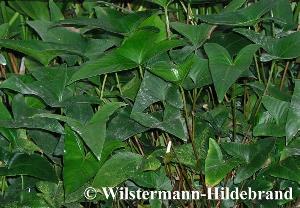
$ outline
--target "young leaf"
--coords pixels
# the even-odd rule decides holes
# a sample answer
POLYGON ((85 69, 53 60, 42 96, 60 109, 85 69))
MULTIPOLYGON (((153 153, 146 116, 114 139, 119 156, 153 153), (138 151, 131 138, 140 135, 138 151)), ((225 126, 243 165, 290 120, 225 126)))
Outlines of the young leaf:
POLYGON ((232 59, 227 50, 221 46, 217 44, 213 43, 206 43, 204 47, 209 59, 209 65, 212 77, 218 97, 218 101, 221 103, 227 91, 236 80, 246 71, 247 71, 252 61, 253 55, 259 47, 256 45, 249 45, 245 47, 239 52, 234 61, 232 59))

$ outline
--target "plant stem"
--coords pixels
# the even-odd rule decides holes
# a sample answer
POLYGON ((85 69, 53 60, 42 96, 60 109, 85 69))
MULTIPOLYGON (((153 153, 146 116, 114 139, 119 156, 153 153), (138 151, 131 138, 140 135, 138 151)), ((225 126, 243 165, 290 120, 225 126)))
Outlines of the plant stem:
POLYGON ((144 77, 143 70, 141 65, 139 65, 139 71, 141 79, 145 78, 144 77))
POLYGON ((269 86, 271 83, 272 78, 275 66, 275 61, 272 61, 271 70, 269 76, 268 81, 266 85, 265 89, 261 97, 258 102, 259 102, 256 110, 254 114, 253 118, 256 116, 260 109, 260 107, 262 103, 262 97, 266 95, 268 91, 269 86))
POLYGON ((198 162, 199 157, 198 159, 198 154, 197 154, 195 142, 193 136, 192 130, 189 125, 189 121, 188 117, 187 106, 184 90, 180 85, 180 88, 183 101, 185 116, 186 128, 187 126, 188 133, 192 146, 195 157, 198 162))
POLYGON ((236 99, 234 93, 235 95, 235 83, 232 88, 232 96, 233 96, 231 100, 232 115, 233 131, 233 137, 232 141, 236 141, 236 99))
POLYGON ((117 82, 117 86, 119 90, 121 96, 123 96, 123 95, 120 83, 118 75, 118 73, 115 73, 116 80, 117 82))
POLYGON ((166 24, 167 36, 169 40, 171 36, 170 24, 168 14, 168 8, 166 7, 164 7, 165 20, 166 24))
POLYGON ((256 68, 257 75, 258 75, 259 82, 263 82, 262 81, 260 73, 258 64, 257 57, 254 55, 255 64, 256 68))
POLYGON ((8 23, 10 27, 13 23, 14 23, 19 16, 19 14, 20 13, 16 12, 15 13, 9 21, 8 23))
POLYGON ((283 75, 281 81, 280 86, 280 90, 282 90, 284 83, 285 79, 289 66, 289 62, 290 64, 289 60, 286 64, 283 75))
POLYGON ((104 77, 102 84, 101 89, 100 99, 102 100, 103 98, 104 90, 107 77, 107 74, 105 74, 104 77))

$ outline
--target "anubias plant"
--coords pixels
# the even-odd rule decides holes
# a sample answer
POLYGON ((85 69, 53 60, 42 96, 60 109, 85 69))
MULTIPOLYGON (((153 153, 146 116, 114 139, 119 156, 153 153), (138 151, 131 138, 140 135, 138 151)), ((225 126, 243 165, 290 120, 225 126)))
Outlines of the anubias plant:
POLYGON ((286 0, 235 0, 229 1, 185 0, 107 1, 1 0, 0 5, 0 67, 1 71, 0 92, 0 207, 153 207, 295 207, 299 204, 300 188, 300 43, 299 20, 300 5, 298 1, 286 0), (94 200, 87 200, 83 194, 86 187, 118 187, 127 187, 131 190, 198 190, 205 193, 208 187, 224 187, 265 191, 293 189, 293 200, 208 200, 204 198, 196 201, 180 200, 161 201, 157 199, 130 201, 107 199, 99 193, 94 200), (171 151, 166 154, 166 145, 172 141, 171 151))

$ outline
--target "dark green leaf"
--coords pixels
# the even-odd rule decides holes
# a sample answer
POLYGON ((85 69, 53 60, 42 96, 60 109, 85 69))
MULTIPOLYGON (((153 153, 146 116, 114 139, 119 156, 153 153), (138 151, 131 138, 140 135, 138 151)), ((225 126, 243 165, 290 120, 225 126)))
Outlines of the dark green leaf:
POLYGON ((218 14, 215 14, 203 16, 198 16, 199 19, 208 23, 213 24, 227 25, 234 26, 251 26, 255 24, 259 19, 262 16, 269 11, 270 11, 273 6, 274 6, 275 2, 274 0, 260 0, 260 1, 249 6, 245 8, 235 11, 230 11, 218 14))
POLYGON ((249 45, 243 48, 233 60, 226 49, 221 46, 217 44, 211 43, 207 43, 204 47, 209 59, 209 65, 215 87, 218 97, 219 102, 223 102, 222 101, 227 91, 230 87, 249 67, 252 61, 253 55, 259 47, 256 45, 249 45))

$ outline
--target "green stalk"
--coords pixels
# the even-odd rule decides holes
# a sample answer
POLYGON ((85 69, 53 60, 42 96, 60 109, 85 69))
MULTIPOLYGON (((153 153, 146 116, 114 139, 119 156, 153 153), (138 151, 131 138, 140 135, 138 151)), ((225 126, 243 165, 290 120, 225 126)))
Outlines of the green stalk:
POLYGON ((164 7, 165 20, 166 24, 167 36, 169 40, 171 36, 170 24, 168 14, 168 8, 166 7, 164 7))
POLYGON ((256 55, 254 55, 255 64, 256 68, 256 70, 260 84, 262 81, 259 68, 258 61, 256 55))
POLYGON ((258 102, 259 102, 256 110, 253 117, 251 118, 254 118, 256 116, 260 109, 262 102, 262 97, 266 95, 268 93, 268 89, 271 83, 272 78, 275 66, 275 61, 272 61, 271 71, 270 72, 267 84, 266 85, 265 89, 261 97, 258 102))
POLYGON ((123 95, 120 83, 119 78, 117 73, 115 73, 116 80, 117 82, 117 86, 119 90, 121 96, 123 96, 123 95))
POLYGON ((143 70, 141 65, 139 65, 139 71, 141 79, 145 78, 144 77, 144 75, 143 70))
POLYGON ((196 147, 192 132, 192 131, 188 123, 189 123, 188 120, 189 122, 188 116, 187 105, 185 96, 184 89, 180 86, 181 93, 183 101, 185 117, 186 126, 188 131, 188 133, 192 146, 195 157, 198 162, 198 158, 199 159, 196 149, 196 147))
POLYGON ((101 88, 100 98, 102 101, 103 98, 104 90, 107 77, 107 74, 105 74, 104 77, 101 88))
POLYGON ((233 129, 233 136, 232 140, 233 142, 236 141, 236 133, 237 135, 236 130, 236 99, 234 93, 235 95, 235 83, 232 88, 232 96, 233 96, 231 100, 232 117, 233 129))
POLYGON ((19 16, 19 14, 20 13, 16 12, 15 13, 9 21, 8 23, 10 27, 13 23, 14 23, 19 16))

